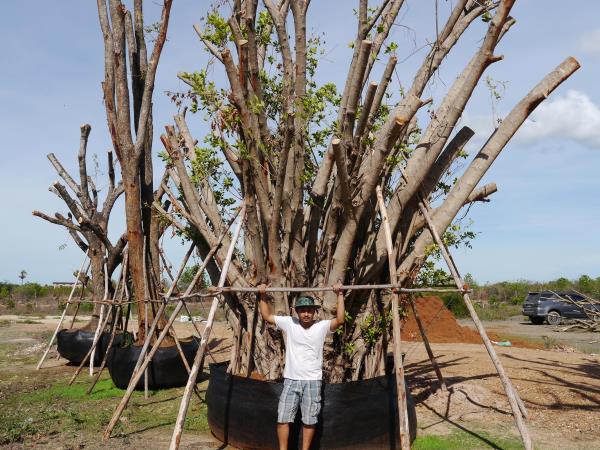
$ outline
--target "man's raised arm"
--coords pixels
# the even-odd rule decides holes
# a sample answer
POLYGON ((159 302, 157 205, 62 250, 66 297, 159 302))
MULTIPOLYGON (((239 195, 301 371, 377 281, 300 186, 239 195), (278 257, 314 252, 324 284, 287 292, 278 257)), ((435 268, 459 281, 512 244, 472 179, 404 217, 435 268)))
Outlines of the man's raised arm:
POLYGON ((341 289, 341 281, 339 281, 333 285, 333 289, 337 296, 337 303, 336 318, 332 319, 330 325, 330 331, 333 331, 340 326, 344 324, 345 318, 345 312, 344 293, 341 289))
POLYGON ((266 300, 266 288, 267 288, 266 284, 262 284, 258 286, 259 302, 259 306, 261 315, 264 321, 274 325, 275 323, 274 315, 271 312, 270 307, 266 300))

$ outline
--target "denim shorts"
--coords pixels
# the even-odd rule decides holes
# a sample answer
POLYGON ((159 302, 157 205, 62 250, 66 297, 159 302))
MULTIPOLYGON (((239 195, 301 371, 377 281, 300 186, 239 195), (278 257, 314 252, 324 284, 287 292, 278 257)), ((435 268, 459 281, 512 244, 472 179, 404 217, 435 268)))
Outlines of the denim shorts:
POLYGON ((302 422, 306 425, 313 425, 317 423, 319 414, 321 409, 321 380, 298 380, 284 379, 284 386, 280 398, 278 408, 278 423, 287 423, 294 422, 299 404, 301 408, 302 422))

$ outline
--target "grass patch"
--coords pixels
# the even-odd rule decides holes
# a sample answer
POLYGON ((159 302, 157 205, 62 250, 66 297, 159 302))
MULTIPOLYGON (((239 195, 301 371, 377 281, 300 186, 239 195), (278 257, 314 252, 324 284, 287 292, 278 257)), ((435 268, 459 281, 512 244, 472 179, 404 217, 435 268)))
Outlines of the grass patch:
POLYGON ((16 322, 16 323, 23 324, 42 324, 43 322, 30 319, 24 319, 26 320, 21 320, 16 322))
POLYGON ((487 449, 500 449, 505 450, 522 449, 522 442, 514 438, 494 436, 484 432, 471 433, 461 430, 457 430, 448 435, 432 435, 418 436, 414 442, 412 448, 414 450, 464 450, 487 449))
POLYGON ((99 381, 96 385, 93 392, 89 395, 85 393, 89 387, 89 382, 82 383, 78 383, 68 386, 64 381, 58 382, 43 390, 37 390, 28 394, 22 394, 19 400, 25 404, 34 404, 39 403, 54 402, 58 400, 95 400, 109 398, 122 397, 124 390, 116 388, 110 379, 105 379, 99 381))
MULTIPOLYGON (((520 315, 522 310, 522 306, 518 304, 507 303, 503 302, 495 302, 489 304, 484 307, 479 304, 475 304, 474 307, 480 319, 486 321, 505 320, 516 315, 520 315)), ((446 307, 458 318, 465 318, 470 316, 461 295, 456 293, 442 294, 441 297, 446 307)))
POLYGON ((0 445, 5 445, 18 442, 22 442, 27 436, 35 434, 39 430, 33 425, 31 417, 24 419, 17 416, 12 415, 8 416, 4 416, 0 422, 0 445))
MULTIPOLYGON (((68 387, 66 378, 45 386, 38 380, 33 380, 31 385, 17 385, 18 381, 10 383, 13 389, 7 389, 8 396, 0 400, 0 408, 3 412, 0 422, 0 445, 18 442, 27 442, 27 437, 35 434, 36 438, 59 434, 63 436, 96 437, 105 429, 124 390, 116 388, 107 373, 96 385, 91 395, 85 394, 89 386, 89 380, 82 380, 68 387)), ((143 392, 136 391, 113 432, 114 437, 125 437, 130 434, 163 427, 171 431, 177 415, 183 388, 151 392, 149 400, 143 399, 143 392)), ((185 423, 185 430, 199 432, 208 432, 206 404, 202 403, 200 407, 193 407, 185 423)))
POLYGON ((486 321, 505 320, 516 315, 521 314, 521 309, 522 309, 520 305, 516 305, 504 303, 497 303, 484 307, 479 306, 481 305, 475 305, 475 308, 480 319, 486 321))
POLYGON ((0 327, 6 327, 10 326, 11 322, 8 320, 0 320, 0 327))

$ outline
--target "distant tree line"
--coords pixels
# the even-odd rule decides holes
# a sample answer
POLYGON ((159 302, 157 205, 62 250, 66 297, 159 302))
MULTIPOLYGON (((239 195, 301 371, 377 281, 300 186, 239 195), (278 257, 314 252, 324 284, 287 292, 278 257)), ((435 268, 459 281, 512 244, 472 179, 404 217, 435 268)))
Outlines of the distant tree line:
MULTIPOLYGON (((600 300, 600 277, 593 278, 588 275, 581 275, 578 279, 570 280, 564 276, 550 281, 544 282, 525 280, 505 281, 493 283, 479 284, 470 273, 463 278, 473 291, 471 296, 474 301, 480 317, 487 320, 501 319, 520 313, 521 305, 529 292, 538 292, 542 290, 563 291, 574 290, 600 300)), ((457 317, 467 317, 468 313, 460 295, 452 293, 442 295, 445 305, 457 317)))
MULTIPOLYGON (((39 298, 50 298, 48 297, 62 298, 68 296, 72 288, 71 286, 57 286, 32 282, 28 282, 23 284, 17 284, 4 281, 5 282, 0 282, 0 301, 17 300, 33 300, 39 298)), ((76 293, 79 295, 81 292, 81 286, 79 286, 76 293)), ((87 287, 85 292, 87 295, 87 287)))
POLYGON ((529 292, 535 292, 543 290, 564 291, 575 290, 595 298, 600 298, 600 277, 593 278, 588 275, 581 275, 578 279, 570 280, 564 277, 545 282, 532 281, 526 280, 506 281, 481 285, 476 282, 469 273, 465 278, 473 290, 473 298, 480 302, 492 304, 497 303, 504 303, 521 304, 529 292))

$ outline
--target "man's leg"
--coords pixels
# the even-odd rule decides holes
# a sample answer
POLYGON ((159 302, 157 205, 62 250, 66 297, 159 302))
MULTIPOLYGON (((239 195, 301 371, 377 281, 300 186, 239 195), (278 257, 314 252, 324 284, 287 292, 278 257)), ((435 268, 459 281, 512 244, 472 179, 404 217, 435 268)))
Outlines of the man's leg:
POLYGON ((287 450, 288 446, 289 428, 289 423, 294 421, 297 411, 298 405, 300 401, 301 387, 298 381, 294 380, 285 379, 283 389, 280 398, 278 407, 277 432, 280 450, 287 450))
POLYGON ((301 406, 303 429, 303 440, 302 449, 307 450, 309 449, 315 434, 316 426, 321 408, 321 380, 311 380, 303 382, 301 406))
POLYGON ((288 446, 289 432, 289 423, 278 423, 277 426, 277 432, 280 450, 287 450, 288 446))
POLYGON ((309 450, 312 441, 315 433, 316 427, 315 425, 307 425, 303 424, 302 429, 303 438, 302 441, 303 442, 302 446, 302 450, 309 450))

